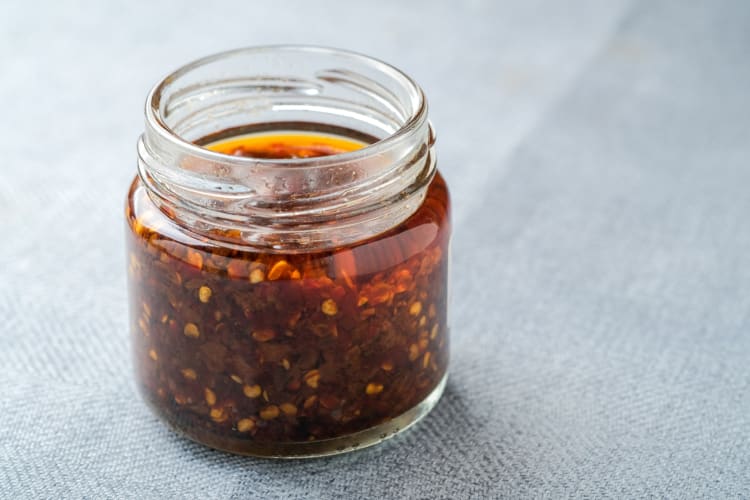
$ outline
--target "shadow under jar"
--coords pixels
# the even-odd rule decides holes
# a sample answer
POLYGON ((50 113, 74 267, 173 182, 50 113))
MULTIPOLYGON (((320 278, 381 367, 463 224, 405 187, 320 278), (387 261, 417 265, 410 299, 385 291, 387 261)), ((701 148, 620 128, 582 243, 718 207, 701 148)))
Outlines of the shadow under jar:
POLYGON ((447 288, 450 226, 448 191, 435 166, 434 139, 422 90, 407 76, 387 64, 355 53, 314 47, 263 47, 231 51, 201 59, 167 76, 149 94, 146 106, 146 129, 138 144, 138 173, 130 188, 126 206, 130 313, 135 365, 141 394, 159 416, 189 438, 220 450, 257 456, 296 457, 333 454, 377 443, 415 423, 435 405, 444 388, 448 362, 447 288))

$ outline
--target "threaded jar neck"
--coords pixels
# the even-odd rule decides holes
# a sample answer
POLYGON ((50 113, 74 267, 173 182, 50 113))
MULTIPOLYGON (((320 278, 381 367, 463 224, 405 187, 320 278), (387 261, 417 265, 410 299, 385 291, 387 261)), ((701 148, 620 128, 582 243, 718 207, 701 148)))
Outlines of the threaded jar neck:
POLYGON ((168 207, 178 222, 201 235, 221 229, 238 231, 248 245, 283 251, 301 251, 345 245, 379 234, 399 224, 417 209, 435 172, 434 135, 427 119, 427 105, 422 91, 410 77, 383 62, 350 52, 326 48, 299 46, 279 46, 242 49, 213 55, 184 66, 160 81, 149 94, 146 105, 146 129, 138 144, 139 174, 157 205, 168 207), (320 157, 277 160, 232 156, 211 151, 196 144, 202 138, 240 127, 301 122, 313 127, 344 129, 377 140, 356 151, 320 157))

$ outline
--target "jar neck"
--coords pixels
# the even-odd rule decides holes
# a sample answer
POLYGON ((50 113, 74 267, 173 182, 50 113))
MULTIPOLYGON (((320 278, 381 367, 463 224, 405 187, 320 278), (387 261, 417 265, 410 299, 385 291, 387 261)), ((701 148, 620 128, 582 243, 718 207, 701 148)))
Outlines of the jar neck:
POLYGON ((169 212, 178 223, 199 234, 212 235, 228 230, 251 246, 287 252, 329 248, 353 243, 381 233, 405 221, 420 205, 435 171, 434 134, 427 119, 427 106, 421 89, 406 75, 382 62, 349 52, 311 47, 265 47, 228 52, 202 59, 169 75, 152 90, 146 104, 146 130, 138 142, 139 174, 155 203, 169 212), (374 143, 356 151, 314 158, 275 160, 230 156, 197 146, 194 142, 223 130, 260 123, 268 124, 297 122, 346 129, 379 139, 374 143))

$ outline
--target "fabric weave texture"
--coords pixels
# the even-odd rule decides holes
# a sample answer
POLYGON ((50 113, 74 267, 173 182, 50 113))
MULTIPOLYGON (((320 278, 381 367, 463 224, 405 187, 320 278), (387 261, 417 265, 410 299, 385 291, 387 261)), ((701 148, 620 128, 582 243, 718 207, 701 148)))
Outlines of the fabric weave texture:
POLYGON ((0 257, 0 498, 638 498, 750 498, 750 20, 750 2, 472 0, 468 2, 239 2, 138 1, 32 3, 9 0, 0 13, 0 257), (236 47, 280 42, 331 45, 360 51, 399 65, 425 87, 438 136, 438 163, 453 190, 455 232, 452 249, 452 365, 447 391, 435 410, 415 428, 380 446, 337 457, 293 462, 251 459, 216 452, 179 437, 162 425, 137 397, 130 361, 125 274, 123 206, 126 188, 135 171, 135 140, 142 130, 143 101, 150 86, 175 67, 205 54, 236 47))

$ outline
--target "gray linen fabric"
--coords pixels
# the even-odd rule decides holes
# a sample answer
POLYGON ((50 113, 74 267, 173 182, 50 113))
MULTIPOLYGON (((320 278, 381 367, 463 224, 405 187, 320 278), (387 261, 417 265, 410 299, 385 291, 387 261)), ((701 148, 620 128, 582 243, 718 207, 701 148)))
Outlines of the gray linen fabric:
POLYGON ((525 1, 417 2, 188 2, 184 1, 32 2, 4 0, 0 14, 0 498, 263 498, 750 497, 750 25, 750 2, 525 1), (122 211, 126 187, 135 170, 135 139, 142 129, 142 103, 149 86, 167 71, 198 56, 232 47, 281 42, 317 43, 355 49, 395 63, 421 82, 431 100, 441 168, 452 187, 455 205, 452 372, 446 395, 431 415, 414 429, 380 447, 338 457, 289 463, 236 457, 201 447, 171 433, 139 402, 132 379, 128 344, 122 211))

